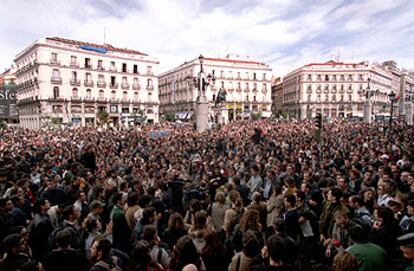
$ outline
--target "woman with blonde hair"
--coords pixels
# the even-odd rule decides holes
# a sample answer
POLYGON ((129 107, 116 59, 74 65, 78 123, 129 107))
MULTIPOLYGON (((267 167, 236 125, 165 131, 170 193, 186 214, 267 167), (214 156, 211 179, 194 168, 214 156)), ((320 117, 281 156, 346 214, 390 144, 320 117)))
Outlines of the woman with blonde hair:
POLYGON ((335 256, 333 262, 333 266, 335 271, 357 271, 359 268, 359 263, 356 257, 350 253, 345 251, 342 251, 335 256))

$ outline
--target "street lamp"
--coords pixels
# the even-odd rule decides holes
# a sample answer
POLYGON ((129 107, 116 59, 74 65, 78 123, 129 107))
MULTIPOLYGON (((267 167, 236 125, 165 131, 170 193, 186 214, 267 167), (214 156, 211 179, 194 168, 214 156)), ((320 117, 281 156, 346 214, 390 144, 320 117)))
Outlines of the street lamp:
POLYGON ((391 93, 388 94, 389 99, 391 103, 390 113, 389 126, 389 134, 391 134, 392 125, 393 111, 394 103, 396 99, 396 95, 392 90, 391 93))
POLYGON ((209 74, 206 76, 203 69, 204 58, 201 54, 198 59, 200 63, 200 71, 197 77, 193 77, 189 75, 186 77, 188 84, 193 86, 197 88, 198 92, 196 103, 196 127, 197 131, 202 132, 207 129, 208 119, 208 104, 206 96, 206 90, 209 85, 215 83, 215 79, 214 75, 209 74))

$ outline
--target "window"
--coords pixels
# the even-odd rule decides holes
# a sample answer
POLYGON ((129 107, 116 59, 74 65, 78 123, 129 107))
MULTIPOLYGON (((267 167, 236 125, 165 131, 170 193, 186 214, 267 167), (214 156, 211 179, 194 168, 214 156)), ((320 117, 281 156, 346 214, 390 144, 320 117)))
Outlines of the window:
POLYGON ((60 94, 59 96, 59 88, 58 87, 54 87, 53 90, 53 97, 56 98, 54 99, 59 98, 60 94))
POLYGON ((122 83, 125 84, 127 84, 127 77, 123 77, 122 79, 122 83))
POLYGON ((348 95, 348 100, 351 101, 352 101, 352 95, 348 95))
POLYGON ((253 73, 253 80, 254 80, 258 79, 256 77, 256 73, 253 73))
POLYGON ((152 79, 147 79, 147 86, 153 86, 153 84, 152 79))
POLYGON ((249 72, 245 72, 245 79, 249 79, 249 72))
POLYGON ((92 97, 92 93, 91 89, 87 89, 86 92, 86 98, 91 98, 92 97))
POLYGON ((102 99, 104 98, 104 90, 100 89, 102 90, 99 90, 99 98, 102 99))
POLYGON ((317 81, 321 81, 321 75, 317 75, 317 81))
POLYGON ((361 74, 360 73, 358 79, 361 81, 363 81, 363 75, 361 74))
POLYGON ((76 88, 75 87, 72 91, 72 97, 77 98, 78 96, 78 89, 76 88))
POLYGON ((136 77, 134 77, 133 80, 133 84, 137 85, 139 82, 138 78, 136 77))
POLYGON ((116 77, 115 76, 111 76, 111 85, 115 85, 116 83, 116 77))
POLYGON ((139 94, 138 92, 134 92, 134 100, 138 100, 139 94))
POLYGON ((214 102, 216 100, 216 96, 217 95, 213 94, 212 99, 214 102))
POLYGON ((310 81, 312 81, 312 75, 310 74, 307 75, 307 80, 310 81))
POLYGON ((348 75, 348 81, 353 81, 353 79, 352 75, 348 75))
POLYGON ((152 66, 147 66, 147 75, 152 75, 152 66))
POLYGON ((343 91, 344 89, 344 85, 342 83, 340 86, 340 90, 343 91))
POLYGON ((223 78, 224 78, 224 71, 220 71, 220 77, 223 78))
POLYGON ((345 75, 343 73, 341 76, 341 81, 345 81, 345 75))
POLYGON ((262 88, 263 91, 266 91, 267 90, 267 86, 266 83, 263 83, 262 88))
POLYGON ((316 101, 319 102, 321 102, 321 95, 319 94, 318 93, 316 101))
POLYGON ((224 89, 224 82, 222 80, 221 84, 221 88, 224 89))
POLYGON ((60 71, 57 69, 53 69, 52 73, 52 77, 56 79, 60 78, 60 71))
POLYGON ((111 99, 115 99, 116 97, 116 91, 114 90, 112 91, 111 92, 111 99))
POLYGON ((241 73, 239 71, 237 74, 237 79, 241 79, 241 73))
POLYGON ((75 56, 71 56, 71 65, 76 65, 77 63, 77 57, 75 56))
POLYGON ((77 72, 76 71, 72 71, 72 80, 75 81, 77 80, 77 72))
POLYGON ((320 91, 321 89, 321 85, 319 83, 317 86, 317 90, 320 91))
POLYGON ((325 75, 325 81, 329 81, 329 75, 325 75))
POLYGON ((133 66, 133 73, 137 74, 138 72, 138 66, 139 65, 135 64, 133 66))
POLYGON ((256 90, 257 90, 257 83, 253 83, 253 89, 256 90))
POLYGON ((239 81, 237 84, 237 89, 240 90, 241 88, 241 83, 239 81))
POLYGON ((336 100, 336 95, 333 95, 332 97, 332 101, 335 102, 336 100))
POLYGON ((127 72, 127 64, 126 63, 122 63, 122 72, 127 72))
POLYGON ((91 68, 90 58, 85 58, 85 68, 91 68))
POLYGON ((246 100, 248 103, 249 99, 249 95, 246 95, 246 100))
POLYGON ((51 55, 51 60, 54 64, 55 63, 57 62, 57 53, 52 52, 51 55))
POLYGON ((307 97, 307 101, 310 102, 311 100, 311 95, 310 93, 307 97))
POLYGON ((266 73, 264 73, 263 76, 263 80, 266 80, 266 73))
POLYGON ((256 96, 253 96, 253 101, 256 102, 256 96))
POLYGON ((92 81, 91 77, 92 78, 90 73, 86 73, 86 82, 91 82, 92 81))
POLYGON ((102 60, 98 60, 98 69, 101 70, 103 69, 103 61, 102 60))
POLYGON ((349 84, 348 89, 348 90, 352 90, 352 84, 349 84))
POLYGON ((123 93, 123 98, 125 101, 128 97, 128 94, 125 90, 123 93))
POLYGON ((232 79, 233 78, 232 71, 229 71, 229 78, 232 79))
POLYGON ((104 82, 104 75, 103 74, 99 74, 98 77, 98 82, 104 82))
POLYGON ((337 81, 337 76, 335 75, 334 74, 332 80, 335 81, 337 81))

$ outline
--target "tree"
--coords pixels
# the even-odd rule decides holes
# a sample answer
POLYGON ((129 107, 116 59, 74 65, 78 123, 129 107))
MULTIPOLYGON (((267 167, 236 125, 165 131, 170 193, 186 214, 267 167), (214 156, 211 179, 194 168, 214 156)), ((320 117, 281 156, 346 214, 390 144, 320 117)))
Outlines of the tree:
POLYGON ((99 122, 100 126, 101 125, 108 123, 109 119, 109 115, 105 110, 101 110, 97 112, 97 118, 99 122))
POLYGON ((2 130, 8 127, 7 126, 7 125, 5 121, 3 120, 5 119, 0 119, 0 130, 2 130))
POLYGON ((262 115, 261 112, 256 112, 258 113, 252 112, 251 115, 252 120, 259 120, 260 119, 262 115))
POLYGON ((175 116, 174 114, 170 112, 165 112, 167 113, 164 113, 165 120, 170 122, 174 121, 175 117, 175 116))

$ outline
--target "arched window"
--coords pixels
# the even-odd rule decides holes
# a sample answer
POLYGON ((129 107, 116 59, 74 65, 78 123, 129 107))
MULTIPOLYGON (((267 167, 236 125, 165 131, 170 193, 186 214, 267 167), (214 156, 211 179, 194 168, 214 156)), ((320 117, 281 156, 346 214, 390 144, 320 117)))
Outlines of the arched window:
POLYGON ((54 87, 53 90, 53 96, 55 99, 59 97, 60 96, 59 93, 59 87, 54 87))

